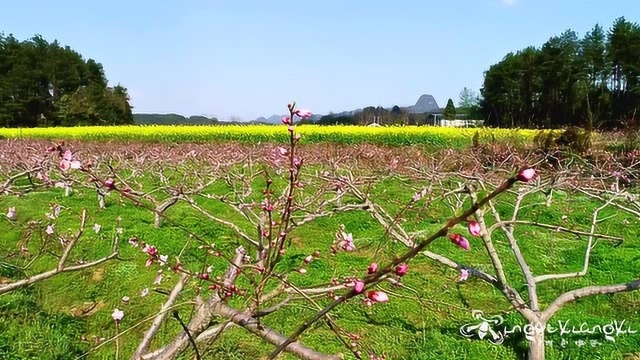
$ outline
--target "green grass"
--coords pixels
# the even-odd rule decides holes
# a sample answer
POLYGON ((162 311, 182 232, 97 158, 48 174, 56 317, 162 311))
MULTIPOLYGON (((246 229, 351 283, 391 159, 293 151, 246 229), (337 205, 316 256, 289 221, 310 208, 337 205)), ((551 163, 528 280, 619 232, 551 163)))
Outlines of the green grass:
MULTIPOLYGON (((189 238, 182 228, 167 222, 159 229, 152 228, 153 217, 151 213, 113 195, 108 197, 107 209, 98 209, 95 193, 79 189, 70 197, 64 197, 61 188, 27 194, 19 198, 0 197, 0 209, 16 206, 19 222, 42 220, 51 202, 65 206, 56 231, 67 234, 75 231, 81 208, 86 208, 90 215, 88 230, 71 257, 88 260, 108 255, 118 216, 122 218, 121 260, 84 272, 62 275, 19 291, 0 297, 0 359, 75 359, 93 347, 92 338, 110 338, 115 330, 110 314, 116 306, 126 312, 121 329, 128 329, 157 311, 166 296, 153 291, 146 297, 139 297, 141 290, 152 285, 158 266, 144 267, 145 256, 127 244, 128 237, 135 235, 141 240, 158 246, 161 253, 177 256, 189 238), (73 316, 73 311, 86 303, 98 304, 97 310, 88 316, 73 316), (97 235, 90 228, 96 222, 103 226, 97 235), (120 303, 123 296, 132 298, 128 305, 120 303)), ((500 347, 484 341, 466 339, 459 334, 459 326, 473 321, 470 310, 481 310, 487 315, 509 311, 509 306, 500 293, 476 279, 456 284, 457 273, 422 258, 416 258, 404 280, 406 286, 415 292, 387 287, 391 302, 367 307, 358 298, 339 308, 333 314, 339 325, 349 331, 364 335, 363 344, 390 359, 522 359, 524 341, 520 338, 511 339, 500 347)), ((332 277, 361 273, 367 267, 376 248, 382 246, 382 257, 387 259, 404 250, 401 245, 391 243, 379 225, 365 212, 352 212, 321 219, 293 232, 292 238, 297 247, 288 252, 281 268, 295 269, 303 257, 319 249, 323 254, 321 259, 311 263, 307 275, 292 273, 289 278, 302 286, 326 281, 332 277), (328 256, 328 249, 341 223, 354 235, 359 251, 328 256)), ((583 279, 545 282, 538 287, 542 303, 547 304, 562 292, 582 286, 620 282, 637 278, 640 259, 639 220, 614 211, 606 211, 602 216, 615 215, 600 226, 598 231, 624 237, 627 241, 617 248, 603 241, 594 249, 589 274, 583 279)), ((552 271, 574 271, 580 269, 586 240, 533 228, 523 228, 517 232, 523 252, 536 275, 552 271)), ((595 325, 624 320, 636 330, 640 330, 640 294, 636 292, 584 299, 563 309, 554 319, 595 325)), ((561 224, 561 215, 569 215, 564 226, 586 230, 591 212, 598 204, 577 195, 557 193, 553 207, 533 204, 522 211, 528 220, 561 224)), ((555 345, 547 349, 548 359, 616 359, 640 349, 640 334, 619 336, 614 343, 607 342, 598 347, 569 345, 563 350, 555 345)), ((258 359, 274 348, 237 328, 224 334, 211 348, 202 347, 208 359, 258 359)), ((239 241, 229 229, 204 221, 185 205, 170 208, 167 215, 184 227, 213 243, 223 252, 230 253, 239 241)), ((24 264, 25 260, 16 257, 16 243, 24 236, 23 229, 0 217, 0 276, 19 279, 21 271, 12 266, 24 264)), ((372 198, 397 210, 413 194, 411 188, 427 184, 391 178, 373 188, 372 198)), ((479 241, 472 238, 472 249, 464 253, 442 238, 431 245, 431 250, 490 271, 490 263, 479 241)), ((265 319, 266 324, 285 334, 293 332, 301 320, 311 316, 316 312, 304 303, 295 303, 265 319)), ((318 324, 303 335, 301 342, 322 352, 348 354, 326 325, 318 324)), ((445 206, 439 204, 429 209, 418 208, 410 214, 410 230, 435 229, 451 215, 445 206)), ((504 237, 496 235, 496 245, 504 261, 508 277, 517 289, 526 294, 521 275, 504 237)), ((121 337, 121 358, 129 358, 149 324, 145 323, 121 337)), ((180 259, 188 267, 195 270, 206 258, 192 241, 180 259)), ((25 273, 31 274, 52 268, 58 259, 48 253, 25 273)), ((113 359, 114 344, 110 343, 89 354, 90 359, 113 359)), ((157 344, 172 337, 179 328, 171 319, 158 335, 157 344)), ((218 202, 201 200, 205 206, 221 216, 232 216, 231 212, 218 202)), ((223 259, 208 256, 205 260, 220 273, 226 267, 223 259)), ((176 275, 166 276, 160 288, 169 290, 176 281, 176 275)), ((507 324, 524 324, 519 315, 512 313, 506 316, 507 324)), ((507 203, 499 202, 499 212, 506 216, 511 208, 507 203)), ((187 321, 191 312, 185 307, 179 313, 187 321)), ((210 191, 226 191, 222 185, 215 185, 210 191)), ((38 250, 38 243, 30 243, 31 252, 38 250)), ((573 335, 565 338, 572 341, 585 338, 573 335)), ((559 342, 560 336, 552 335, 549 339, 559 342)), ((193 285, 182 299, 193 293, 193 285)))

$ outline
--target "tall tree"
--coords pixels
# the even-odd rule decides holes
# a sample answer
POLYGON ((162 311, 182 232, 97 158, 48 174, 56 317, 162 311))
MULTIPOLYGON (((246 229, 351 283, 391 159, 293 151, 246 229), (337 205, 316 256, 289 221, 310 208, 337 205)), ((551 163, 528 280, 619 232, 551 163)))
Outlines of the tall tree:
POLYGON ((456 118, 456 109, 454 105, 453 100, 449 98, 443 114, 445 119, 450 120, 452 120, 456 118))
POLYGON ((475 91, 472 90, 466 87, 464 87, 461 91, 459 95, 459 98, 458 107, 463 108, 469 108, 473 107, 477 105, 479 101, 478 96, 475 91))
POLYGON ((41 36, 37 35, 25 41, 19 41, 11 35, 7 36, 0 34, 0 126, 17 127, 50 126, 60 125, 129 124, 134 122, 126 89, 121 86, 109 87, 102 65, 91 59, 85 61, 82 56, 68 47, 63 47, 56 41, 49 43, 41 36))
POLYGON ((485 73, 484 85, 481 89, 482 99, 480 105, 487 124, 494 126, 521 127, 562 127, 568 125, 610 127, 633 123, 640 114, 640 26, 619 17, 606 34, 601 26, 597 25, 580 39, 575 32, 568 30, 558 36, 552 37, 539 48, 529 47, 515 53, 509 53, 498 63, 491 66, 485 73))

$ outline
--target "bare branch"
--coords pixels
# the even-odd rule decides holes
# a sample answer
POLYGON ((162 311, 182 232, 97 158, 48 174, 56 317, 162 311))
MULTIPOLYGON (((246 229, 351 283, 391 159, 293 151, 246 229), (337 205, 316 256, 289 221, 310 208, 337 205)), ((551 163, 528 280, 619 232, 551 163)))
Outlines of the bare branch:
POLYGON ((590 286, 570 291, 560 296, 543 312, 542 317, 544 321, 549 319, 559 310, 568 303, 585 297, 596 295, 612 294, 632 291, 640 289, 640 278, 631 282, 613 285, 597 286, 590 286))
POLYGON ((150 328, 145 334, 143 339, 134 353, 133 358, 136 359, 140 357, 147 349, 156 333, 160 328, 166 317, 169 309, 172 307, 183 288, 188 278, 188 274, 182 274, 180 279, 171 292, 168 299, 163 305, 160 311, 154 320, 150 328))

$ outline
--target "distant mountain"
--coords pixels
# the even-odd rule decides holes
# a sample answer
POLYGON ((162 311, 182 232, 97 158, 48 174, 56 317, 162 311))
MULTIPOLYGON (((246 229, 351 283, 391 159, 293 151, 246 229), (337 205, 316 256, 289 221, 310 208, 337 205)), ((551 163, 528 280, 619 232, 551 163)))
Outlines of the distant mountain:
POLYGON ((427 94, 423 94, 418 100, 415 105, 404 108, 404 110, 410 113, 417 114, 424 113, 441 112, 442 110, 438 105, 435 99, 432 95, 427 94))
MULTIPOLYGON (((401 108, 405 111, 412 114, 431 113, 441 113, 445 110, 439 107, 434 97, 429 94, 422 94, 419 98, 415 105, 401 108)), ((252 122, 266 123, 271 124, 279 124, 281 120, 282 115, 273 115, 268 118, 260 117, 252 122)), ((353 110, 338 112, 337 113, 333 112, 330 114, 334 117, 352 116, 363 111, 363 108, 353 110)), ((312 121, 318 121, 324 115, 320 114, 314 114, 311 118, 312 121)), ((390 111, 393 107, 386 108, 384 109, 390 111)))
POLYGON ((203 116, 191 116, 188 118, 178 114, 169 113, 171 114, 133 114, 134 123, 137 124, 176 125, 180 125, 184 124, 195 125, 218 124, 220 122, 215 117, 211 118, 203 116))
MULTIPOLYGON (((268 118, 262 117, 260 117, 252 121, 253 122, 259 123, 274 124, 281 124, 281 118, 286 115, 273 115, 268 118)), ((312 121, 317 121, 323 116, 318 114, 314 114, 310 117, 312 121)))

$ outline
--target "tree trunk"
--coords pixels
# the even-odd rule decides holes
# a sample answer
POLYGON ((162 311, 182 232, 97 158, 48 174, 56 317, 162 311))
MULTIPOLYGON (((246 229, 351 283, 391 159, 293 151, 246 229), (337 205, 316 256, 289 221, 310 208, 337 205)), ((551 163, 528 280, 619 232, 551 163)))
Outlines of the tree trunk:
POLYGON ((162 214, 160 211, 156 211, 158 212, 155 212, 154 225, 155 228, 160 228, 162 223, 162 214))
POLYGON ((529 346, 528 356, 527 359, 530 360, 545 360, 545 332, 546 324, 541 322, 531 322, 530 324, 531 328, 532 326, 531 333, 527 333, 529 346))

